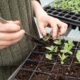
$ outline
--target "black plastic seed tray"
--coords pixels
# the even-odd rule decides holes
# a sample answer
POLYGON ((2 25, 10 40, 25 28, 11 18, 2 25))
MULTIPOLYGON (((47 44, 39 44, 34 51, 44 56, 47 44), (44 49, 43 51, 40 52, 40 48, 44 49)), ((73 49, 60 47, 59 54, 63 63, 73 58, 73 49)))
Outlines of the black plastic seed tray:
MULTIPOLYGON (((58 50, 54 55, 53 53, 53 57, 52 60, 49 60, 45 58, 45 53, 46 55, 47 51, 44 46, 43 46, 39 44, 36 46, 35 47, 26 59, 20 66, 12 75, 9 79, 10 80, 80 80, 80 64, 77 64, 76 62, 77 60, 75 58, 76 51, 80 49, 80 42, 75 42, 74 40, 74 47, 72 49, 73 54, 68 58, 67 59, 64 64, 61 64, 60 61, 58 54, 59 54, 61 49, 62 49, 65 42, 67 42, 66 40, 62 40, 62 44, 59 46, 60 45, 56 45, 58 46, 58 50)), ((52 43, 55 45, 55 44, 53 41, 52 43)))
POLYGON ((80 14, 77 14, 73 12, 70 12, 66 10, 56 9, 50 6, 46 6, 45 8, 44 6, 44 10, 51 16, 57 17, 58 18, 69 24, 75 25, 76 26, 80 26, 80 14))

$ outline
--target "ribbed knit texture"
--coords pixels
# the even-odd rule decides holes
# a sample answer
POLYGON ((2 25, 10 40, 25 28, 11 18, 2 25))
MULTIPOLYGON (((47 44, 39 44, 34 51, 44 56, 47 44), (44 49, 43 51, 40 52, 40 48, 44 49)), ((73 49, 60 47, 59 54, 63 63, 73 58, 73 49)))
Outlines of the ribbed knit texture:
MULTIPOLYGON (((5 19, 10 20, 20 20, 21 22, 21 28, 25 29, 29 34, 37 36, 37 31, 34 23, 31 22, 33 22, 32 18, 33 18, 32 16, 31 3, 30 1, 32 0, 0 0, 0 16, 5 19)), ((16 68, 18 65, 22 63, 29 53, 33 47, 34 46, 32 42, 26 37, 25 37, 18 43, 13 45, 8 48, 0 50, 0 80, 7 80, 8 78, 11 74, 16 68)))
MULTIPOLYGON (((32 21, 32 20, 31 5, 30 0, 0 0, 0 16, 4 18, 4 19, 11 20, 20 20, 21 22, 21 27, 27 31, 27 32, 32 34, 33 36, 34 34, 34 27, 36 26, 33 26, 32 21)), ((24 37, 24 39, 18 43, 14 45, 13 45, 10 47, 6 49, 0 50, 0 66, 6 66, 11 65, 11 66, 13 65, 20 64, 22 60, 24 60, 27 55, 31 49, 32 44, 30 40, 24 37)))

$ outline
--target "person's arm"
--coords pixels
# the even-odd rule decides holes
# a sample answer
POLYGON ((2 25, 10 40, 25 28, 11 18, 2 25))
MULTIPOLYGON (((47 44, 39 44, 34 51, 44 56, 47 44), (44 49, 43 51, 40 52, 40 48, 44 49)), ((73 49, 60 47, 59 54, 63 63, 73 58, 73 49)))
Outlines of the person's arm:
POLYGON ((45 37, 46 33, 45 28, 46 27, 49 25, 52 29, 52 36, 55 40, 56 37, 65 33, 67 29, 67 24, 63 22, 60 21, 60 20, 50 16, 45 12, 38 1, 34 0, 32 0, 32 6, 33 8, 38 22, 39 28, 41 32, 45 37))

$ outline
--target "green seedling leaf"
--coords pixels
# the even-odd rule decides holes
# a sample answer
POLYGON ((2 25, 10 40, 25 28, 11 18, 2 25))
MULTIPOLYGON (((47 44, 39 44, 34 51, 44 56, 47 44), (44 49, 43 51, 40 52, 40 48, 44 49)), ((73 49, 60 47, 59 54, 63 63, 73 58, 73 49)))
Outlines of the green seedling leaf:
POLYGON ((45 48, 51 52, 57 52, 58 48, 59 47, 55 46, 51 45, 53 46, 47 47, 45 48))
POLYGON ((80 50, 78 50, 76 54, 76 58, 79 63, 80 63, 80 50))
POLYGON ((48 41, 50 37, 48 36, 44 36, 43 39, 44 41, 48 41))
POLYGON ((56 40, 53 42, 57 45, 61 45, 61 40, 59 39, 57 40, 56 40))
POLYGON ((45 56, 48 60, 52 60, 52 54, 45 54, 45 56))
POLYGON ((61 50, 62 53, 71 54, 73 53, 71 51, 74 45, 72 40, 68 40, 68 42, 66 43, 64 43, 64 47, 63 50, 61 50))
POLYGON ((66 56, 64 53, 59 55, 61 62, 61 64, 64 64, 64 60, 69 56, 66 56))

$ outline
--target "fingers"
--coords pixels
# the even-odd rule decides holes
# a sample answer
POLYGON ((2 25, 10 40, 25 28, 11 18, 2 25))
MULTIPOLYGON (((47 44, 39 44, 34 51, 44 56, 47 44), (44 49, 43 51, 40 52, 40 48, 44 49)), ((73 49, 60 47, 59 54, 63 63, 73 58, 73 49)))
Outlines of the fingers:
POLYGON ((5 24, 0 23, 0 32, 15 32, 20 30, 20 26, 18 25, 16 25, 20 23, 18 21, 14 22, 13 21, 9 21, 5 24), (16 23, 16 24, 15 24, 15 23, 16 23))
POLYGON ((2 41, 4 40, 0 41, 0 47, 4 48, 11 45, 16 43, 20 41, 23 37, 22 35, 21 37, 20 37, 17 39, 9 41, 2 41))
POLYGON ((24 35, 25 31, 24 30, 20 30, 20 31, 12 33, 0 33, 0 40, 9 41, 17 39, 22 36, 24 35))
POLYGON ((54 39, 56 39, 58 34, 57 35, 58 29, 57 24, 53 23, 53 21, 51 21, 52 33, 53 40, 54 39))
POLYGON ((45 30, 45 26, 42 24, 39 25, 40 32, 41 32, 43 36, 47 36, 45 35, 47 34, 45 30))
POLYGON ((25 31, 21 29, 20 28, 20 22, 18 21, 7 21, 7 23, 3 24, 4 23, 0 23, 0 49, 6 48, 11 45, 16 43, 22 39, 25 33, 25 31))
POLYGON ((61 35, 63 35, 67 30, 68 25, 66 23, 60 22, 58 25, 59 29, 60 29, 58 34, 61 35))
POLYGON ((53 39, 56 39, 58 36, 62 35, 66 32, 68 25, 66 23, 62 22, 59 20, 55 18, 50 17, 52 18, 49 20, 49 24, 51 25, 52 31, 52 35, 53 39))

